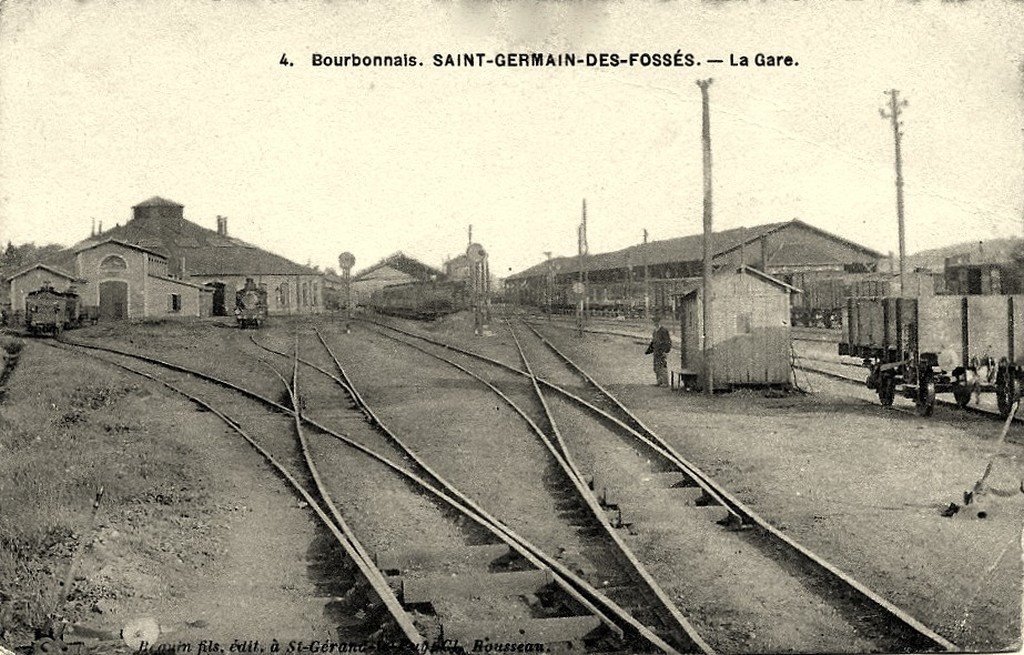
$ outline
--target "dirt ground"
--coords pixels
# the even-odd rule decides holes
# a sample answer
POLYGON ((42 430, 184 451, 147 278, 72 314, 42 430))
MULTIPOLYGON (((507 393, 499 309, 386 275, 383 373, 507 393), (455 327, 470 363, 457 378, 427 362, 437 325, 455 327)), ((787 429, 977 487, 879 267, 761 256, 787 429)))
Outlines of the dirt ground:
MULTIPOLYGON (((72 377, 54 350, 29 345, 0 408, 1 428, 16 423, 18 431, 0 431, 0 469, 47 471, 52 478, 81 461, 80 454, 47 464, 37 453, 70 448, 76 439, 95 445, 89 471, 69 492, 15 477, 13 487, 0 475, 0 524, 19 536, 18 550, 52 548, 48 556, 21 563, 21 583, 0 582, 0 608, 59 577, 71 545, 88 532, 89 502, 100 479, 108 485, 96 532, 96 547, 85 548, 78 585, 89 591, 83 593, 99 611, 84 602, 70 615, 92 628, 116 632, 127 618, 150 614, 175 630, 169 638, 188 640, 207 634, 252 634, 255 625, 277 634, 323 634, 330 627, 305 562, 317 531, 282 483, 265 471, 257 456, 217 421, 166 391, 91 362, 75 362, 72 377), (114 399, 95 409, 69 392, 77 388, 111 388, 114 399), (66 429, 59 421, 84 402, 88 431, 66 429), (110 492, 129 478, 136 484, 116 504, 110 492), (22 506, 55 508, 50 512, 9 512, 22 506), (63 378, 59 392, 36 381, 63 378), (65 517, 56 509, 75 497, 65 517)), ((636 340, 594 334, 578 342, 569 330, 551 326, 543 330, 681 452, 771 522, 964 649, 988 651, 1019 646, 1023 495, 987 498, 988 519, 942 518, 938 512, 975 483, 992 457, 991 487, 1014 490, 1024 476, 1019 443, 995 444, 1000 425, 984 418, 940 409, 929 419, 879 407, 853 387, 814 376, 799 380, 812 394, 775 397, 754 390, 707 398, 654 387, 650 360, 636 340)), ((506 504, 509 516, 528 513, 531 504, 551 503, 538 489, 549 476, 513 438, 511 412, 461 374, 425 364, 425 356, 354 333, 347 340, 326 320, 334 342, 372 405, 450 475, 490 505, 506 504), (522 493, 510 494, 503 482, 511 472, 522 478, 522 493), (474 413, 480 418, 469 426, 456 419, 474 413)), ((271 397, 280 397, 281 383, 257 357, 282 368, 280 359, 254 349, 246 332, 206 323, 87 328, 71 335, 150 352, 245 382, 271 397)), ((471 345, 518 365, 506 333, 496 324, 490 337, 473 337, 469 320, 407 325, 471 345)), ((288 348, 294 323, 279 318, 256 336, 288 348)), ((25 616, 8 624, 8 643, 24 642, 25 616)), ((12 539, 0 543, 0 567, 11 566, 12 539)), ((540 541, 546 528, 540 523, 521 528, 540 541)), ((570 533, 550 539, 572 543, 570 533)))
POLYGON ((322 538, 309 515, 250 447, 214 417, 165 388, 91 360, 28 341, 0 408, 0 595, 0 642, 12 646, 27 644, 51 607, 70 624, 66 638, 93 644, 106 639, 105 649, 117 649, 121 627, 134 620, 150 616, 162 627, 158 643, 216 641, 228 648, 234 639, 280 639, 337 638, 306 561, 322 538), (57 586, 66 576, 74 553, 80 553, 67 601, 58 599, 57 586), (100 486, 105 490, 93 524, 91 503, 100 486))
POLYGON ((854 387, 813 375, 799 380, 812 394, 773 398, 757 391, 741 391, 710 398, 650 386, 654 376, 642 347, 624 338, 588 334, 581 343, 566 330, 555 327, 543 330, 682 453, 771 522, 965 649, 1008 650, 1020 646, 1021 571, 1021 528, 1024 515, 1024 494, 987 499, 987 519, 942 518, 939 510, 956 500, 980 478, 991 458, 994 463, 988 483, 999 490, 1016 490, 1024 477, 1024 452, 1019 444, 994 444, 1001 427, 996 421, 939 408, 931 419, 874 406, 854 387))

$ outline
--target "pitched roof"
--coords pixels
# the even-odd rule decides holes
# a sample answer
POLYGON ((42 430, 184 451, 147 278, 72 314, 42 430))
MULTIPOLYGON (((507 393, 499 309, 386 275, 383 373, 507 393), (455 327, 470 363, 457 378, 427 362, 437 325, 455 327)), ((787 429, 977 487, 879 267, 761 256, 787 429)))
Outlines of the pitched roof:
POLYGON ((49 265, 40 262, 24 267, 5 279, 8 282, 29 272, 37 268, 41 268, 61 277, 75 281, 81 279, 72 274, 49 265))
MULTIPOLYGON (((645 261, 650 265, 700 261, 703 256, 702 233, 641 244, 611 252, 584 256, 584 270, 589 271, 623 268, 628 257, 631 265, 636 266, 645 261)), ((798 219, 789 221, 773 223, 750 227, 741 227, 712 233, 712 251, 714 257, 730 252, 786 227, 795 225, 841 242, 872 257, 881 258, 881 254, 865 247, 809 225, 798 219)), ((544 261, 505 279, 517 279, 546 275, 548 262, 544 261)), ((578 271, 578 256, 552 258, 550 262, 556 269, 578 271)))
POLYGON ((432 276, 440 277, 444 274, 438 269, 423 263, 398 251, 352 276, 352 282, 360 280, 376 270, 387 266, 416 278, 423 280, 428 279, 432 276))
POLYGON ((169 282, 198 289, 205 292, 213 292, 212 288, 205 286, 196 284, 179 279, 150 273, 148 276, 155 279, 158 279, 169 282))
POLYGON ((73 248, 75 254, 101 246, 110 243, 118 245, 123 247, 140 251, 156 256, 162 259, 168 259, 165 255, 158 251, 136 244, 127 242, 112 238, 107 238, 100 241, 95 241, 91 240, 84 242, 73 248))
MULTIPOLYGON (((759 269, 748 266, 741 266, 735 269, 726 269, 715 271, 714 277, 723 277, 730 274, 747 274, 762 279, 791 293, 803 293, 801 290, 759 269)), ((703 285, 703 278, 690 278, 688 281, 679 291, 672 294, 675 297, 685 297, 700 291, 703 285)))
POLYGON ((185 219, 174 219, 163 221, 148 219, 133 220, 104 232, 103 237, 113 239, 118 242, 134 244, 139 248, 152 252, 163 253, 168 260, 172 272, 177 272, 183 257, 185 276, 249 275, 320 275, 319 272, 236 238, 225 236, 185 219))
POLYGON ((154 196, 132 207, 166 206, 183 207, 183 205, 163 198, 158 196, 154 196))

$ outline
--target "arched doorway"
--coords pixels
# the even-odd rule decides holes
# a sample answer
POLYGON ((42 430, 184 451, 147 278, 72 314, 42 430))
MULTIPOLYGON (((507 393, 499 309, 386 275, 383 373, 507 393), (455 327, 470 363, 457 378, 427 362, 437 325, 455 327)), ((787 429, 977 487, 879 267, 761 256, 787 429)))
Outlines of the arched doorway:
POLYGON ((100 307, 99 311, 101 320, 123 320, 127 318, 128 283, 124 281, 112 280, 100 282, 99 287, 99 300, 100 307))
POLYGON ((225 305, 225 284, 220 282, 211 282, 204 285, 214 290, 213 291, 212 308, 212 315, 217 316, 227 316, 227 309, 225 305))

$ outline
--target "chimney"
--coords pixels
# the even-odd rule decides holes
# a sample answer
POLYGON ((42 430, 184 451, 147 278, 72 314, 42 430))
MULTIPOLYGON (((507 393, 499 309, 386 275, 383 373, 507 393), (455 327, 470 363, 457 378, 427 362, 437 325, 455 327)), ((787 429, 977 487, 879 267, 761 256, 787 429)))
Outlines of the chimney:
POLYGON ((102 225, 102 221, 100 221, 99 224, 97 235, 102 235, 103 231, 102 225))
POLYGON ((217 231, 218 235, 223 236, 227 236, 227 217, 218 215, 217 218, 217 231))
POLYGON ((95 237, 96 235, 96 220, 93 216, 92 220, 91 233, 91 237, 95 237))

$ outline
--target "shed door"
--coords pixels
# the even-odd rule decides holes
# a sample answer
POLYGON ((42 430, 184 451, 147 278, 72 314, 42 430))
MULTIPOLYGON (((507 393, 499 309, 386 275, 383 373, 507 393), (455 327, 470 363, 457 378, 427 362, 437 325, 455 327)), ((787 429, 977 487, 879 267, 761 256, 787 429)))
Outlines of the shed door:
POLYGON ((105 281, 100 283, 99 287, 100 303, 100 320, 122 320, 127 318, 127 303, 128 287, 127 282, 121 281, 105 281))

